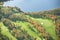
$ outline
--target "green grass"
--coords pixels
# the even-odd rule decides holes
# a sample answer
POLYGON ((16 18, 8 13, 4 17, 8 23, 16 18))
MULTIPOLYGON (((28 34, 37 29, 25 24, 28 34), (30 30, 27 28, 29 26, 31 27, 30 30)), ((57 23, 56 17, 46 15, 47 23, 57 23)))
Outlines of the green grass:
POLYGON ((0 22, 0 26, 2 31, 2 34, 7 36, 9 39, 10 40, 18 40, 13 36, 12 35, 9 31, 3 24, 4 23, 0 22))
POLYGON ((37 33, 37 30, 35 28, 33 28, 33 26, 27 22, 22 22, 22 21, 16 22, 16 24, 18 24, 19 25, 20 24, 23 27, 21 29, 27 31, 27 32, 31 36, 38 39, 37 40, 41 40, 41 38, 39 37, 41 35, 37 33), (31 25, 30 27, 32 27, 32 28, 34 31, 31 30, 28 25, 31 25), (34 32, 35 31, 35 32, 34 32))
POLYGON ((42 25, 45 29, 53 38, 55 40, 57 40, 57 36, 55 32, 55 26, 52 20, 44 19, 43 19, 39 18, 41 19, 36 19, 38 23, 42 25), (44 24, 42 24, 42 23, 43 23, 44 24))

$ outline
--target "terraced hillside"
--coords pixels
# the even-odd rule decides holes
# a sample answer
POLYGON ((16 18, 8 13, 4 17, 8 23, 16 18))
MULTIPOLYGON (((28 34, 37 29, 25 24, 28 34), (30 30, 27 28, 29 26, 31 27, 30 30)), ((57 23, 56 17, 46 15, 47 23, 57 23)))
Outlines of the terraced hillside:
POLYGON ((15 7, 11 7, 7 6, 7 7, 2 6, 1 8, 0 6, 0 40, 60 40, 60 8, 52 10, 47 11, 35 12, 27 12, 27 13, 20 10, 19 8, 15 7))

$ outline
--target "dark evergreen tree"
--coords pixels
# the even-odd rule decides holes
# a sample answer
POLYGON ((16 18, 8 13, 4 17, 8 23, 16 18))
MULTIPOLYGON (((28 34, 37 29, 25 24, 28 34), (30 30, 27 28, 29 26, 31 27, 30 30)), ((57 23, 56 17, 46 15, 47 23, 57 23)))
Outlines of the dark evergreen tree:
POLYGON ((0 5, 3 5, 5 3, 3 2, 9 1, 11 0, 0 0, 0 5))
POLYGON ((11 0, 0 0, 0 2, 4 2, 9 1, 11 0))

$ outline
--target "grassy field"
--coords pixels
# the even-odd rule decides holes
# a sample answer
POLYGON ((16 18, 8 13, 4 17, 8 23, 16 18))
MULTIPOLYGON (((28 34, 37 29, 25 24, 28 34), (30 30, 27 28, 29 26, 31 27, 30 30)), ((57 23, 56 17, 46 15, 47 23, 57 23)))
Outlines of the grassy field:
POLYGON ((37 33, 37 30, 32 26, 34 25, 32 25, 27 22, 22 22, 20 21, 15 23, 19 25, 19 24, 23 27, 20 29, 27 31, 27 33, 31 36, 35 38, 37 38, 37 40, 41 40, 40 36, 39 38, 40 34, 37 33), (33 31, 30 29, 28 25, 30 25, 30 26, 33 30, 33 31))
MULTIPOLYGON (((40 24, 45 28, 46 32, 47 32, 51 35, 54 40, 58 40, 57 39, 56 35, 57 36, 55 33, 55 26, 53 21, 51 20, 39 18, 34 18, 30 17, 30 18, 40 24)), ((34 27, 33 25, 28 22, 22 21, 15 21, 17 22, 13 22, 18 26, 18 25, 21 26, 21 29, 27 31, 28 34, 33 37, 37 39, 35 40, 42 40, 40 32, 39 34, 38 32, 34 27)), ((0 22, 0 26, 2 30, 2 34, 6 35, 9 39, 14 40, 18 40, 16 38, 12 36, 12 35, 9 31, 9 29, 8 29, 4 26, 2 22, 0 22)), ((26 17, 29 18, 29 16, 26 17)))
POLYGON ((38 23, 39 22, 45 29, 54 39, 55 40, 57 40, 57 36, 55 32, 55 26, 53 21, 52 20, 44 19, 36 19, 38 23))
MULTIPOLYGON (((46 32, 48 32, 52 37, 55 40, 57 40, 57 35, 55 34, 55 25, 54 25, 54 22, 52 20, 48 20, 48 19, 42 19, 42 18, 38 18, 36 19, 36 18, 35 19, 31 17, 33 20, 37 21, 37 23, 41 24, 45 28, 46 32)), ((22 26, 22 30, 26 30, 29 35, 33 36, 33 37, 36 37, 39 38, 39 34, 37 34, 37 30, 33 27, 34 26, 28 23, 28 22, 22 22, 21 20, 20 22, 15 22, 19 24, 22 26), (28 25, 30 25, 30 27, 32 27, 33 30, 34 30, 34 31, 31 30, 28 25), (34 32, 34 31, 36 31, 34 32)), ((41 38, 40 39, 41 39, 41 38)))

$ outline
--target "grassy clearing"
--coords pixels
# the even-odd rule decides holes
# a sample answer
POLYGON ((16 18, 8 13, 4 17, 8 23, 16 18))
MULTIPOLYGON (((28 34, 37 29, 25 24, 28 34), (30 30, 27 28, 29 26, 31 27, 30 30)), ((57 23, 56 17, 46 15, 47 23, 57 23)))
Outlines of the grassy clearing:
POLYGON ((19 25, 20 24, 23 27, 21 29, 27 31, 27 32, 31 36, 38 39, 37 40, 41 40, 41 38, 39 37, 41 35, 37 33, 37 30, 30 24, 28 22, 22 22, 22 21, 16 22, 16 24, 18 24, 19 25), (28 25, 30 25, 30 27, 32 27, 32 28, 34 31, 31 30, 28 25), (36 31, 34 32, 34 31, 36 31))
POLYGON ((57 40, 57 36, 55 32, 55 26, 52 20, 44 19, 36 19, 38 23, 40 23, 45 29, 53 38, 55 40, 57 40))

